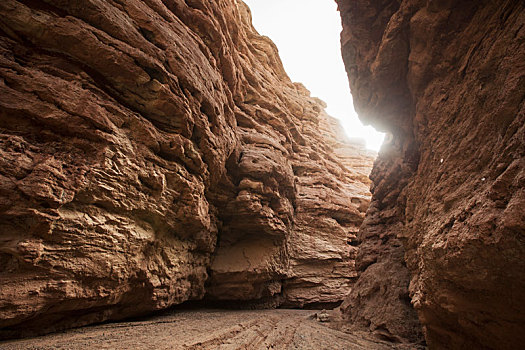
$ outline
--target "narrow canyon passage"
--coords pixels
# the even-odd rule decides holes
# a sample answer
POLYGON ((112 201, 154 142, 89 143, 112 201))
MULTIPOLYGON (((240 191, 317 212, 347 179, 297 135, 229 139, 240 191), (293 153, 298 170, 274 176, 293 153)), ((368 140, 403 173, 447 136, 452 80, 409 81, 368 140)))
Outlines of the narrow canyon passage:
POLYGON ((200 310, 165 312, 159 316, 131 322, 111 323, 75 329, 37 338, 4 342, 0 342, 0 348, 6 350, 33 349, 44 350, 61 349, 166 349, 239 350, 243 349, 262 350, 272 349, 277 350, 299 349, 314 350, 324 349, 343 350, 367 350, 410 349, 406 347, 396 347, 389 343, 374 339, 368 333, 349 334, 330 328, 324 323, 318 322, 315 317, 316 312, 311 310, 243 310, 237 311, 200 309, 200 310))
POLYGON ((389 134, 378 156, 344 134, 340 123, 326 112, 326 104, 287 76, 275 44, 253 28, 250 8, 240 0, 0 0, 0 336, 2 348, 91 348, 366 349, 399 348, 522 350, 525 337, 525 2, 512 0, 336 0, 342 21, 342 55, 359 118, 389 134), (319 323, 307 310, 173 310, 186 302, 202 302, 227 305, 275 308, 297 308, 342 305, 329 313, 332 323, 319 323), (157 316, 125 322, 148 314, 157 316))

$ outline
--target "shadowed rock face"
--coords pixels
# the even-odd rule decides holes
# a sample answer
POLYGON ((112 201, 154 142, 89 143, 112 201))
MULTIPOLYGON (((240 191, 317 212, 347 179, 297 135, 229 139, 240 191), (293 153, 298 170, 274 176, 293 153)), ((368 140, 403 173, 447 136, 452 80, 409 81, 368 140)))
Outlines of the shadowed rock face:
POLYGON ((3 337, 42 332, 135 315, 196 299, 261 301, 273 300, 290 305, 340 302, 354 275, 355 248, 350 246, 369 202, 368 175, 373 156, 341 135, 341 126, 323 112, 324 105, 299 84, 293 84, 285 74, 274 44, 253 29, 248 8, 239 0, 206 1, 156 0, 138 1, 59 1, 5 0, 0 2, 0 322, 3 337))
POLYGON ((356 108, 362 120, 390 133, 391 137, 383 148, 371 174, 373 199, 360 233, 360 251, 356 262, 360 277, 343 307, 347 318, 391 339, 418 341, 418 323, 410 304, 416 308, 428 344, 434 348, 487 348, 510 349, 519 348, 525 341, 523 329, 525 322, 525 111, 525 9, 522 1, 445 1, 337 0, 343 21, 342 48, 356 108))

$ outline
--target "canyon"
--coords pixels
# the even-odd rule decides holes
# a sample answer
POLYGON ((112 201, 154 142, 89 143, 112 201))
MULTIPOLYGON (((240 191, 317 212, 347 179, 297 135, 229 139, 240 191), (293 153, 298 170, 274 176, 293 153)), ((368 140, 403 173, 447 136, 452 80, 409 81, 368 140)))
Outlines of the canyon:
POLYGON ((332 328, 319 325, 303 310, 275 310, 215 313, 203 310, 170 314, 132 324, 122 323, 36 339, 52 347, 78 340, 79 347, 101 345, 90 340, 112 331, 114 341, 123 342, 121 332, 135 332, 134 340, 148 334, 170 333, 169 326, 192 318, 194 339, 175 339, 172 347, 212 348, 234 337, 239 347, 266 348, 271 346, 313 348, 347 348, 518 349, 525 341, 525 3, 517 1, 336 0, 342 19, 341 47, 355 106, 361 120, 388 134, 378 157, 357 141, 346 138, 338 121, 325 112, 326 105, 286 75, 274 43, 252 28, 250 10, 241 0, 81 0, 2 0, 0 8, 0 339, 27 337, 85 325, 149 315, 191 301, 246 308, 342 307, 331 312, 332 328), (203 335, 212 326, 226 328, 203 335))

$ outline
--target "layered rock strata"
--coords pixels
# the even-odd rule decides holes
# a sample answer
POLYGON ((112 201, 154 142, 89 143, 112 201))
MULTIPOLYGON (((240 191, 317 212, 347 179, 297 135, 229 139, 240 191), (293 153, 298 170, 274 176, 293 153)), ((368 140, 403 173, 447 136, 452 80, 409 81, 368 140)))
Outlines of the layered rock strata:
MULTIPOLYGON (((258 128, 240 128, 246 135, 241 141, 240 162, 234 165, 227 177, 229 185, 224 187, 219 202, 228 209, 221 214, 222 227, 218 247, 213 258, 207 290, 207 299, 228 302, 262 303, 268 305, 303 306, 307 304, 339 303, 348 292, 349 286, 355 274, 355 248, 350 245, 362 221, 369 202, 368 179, 367 175, 374 155, 358 143, 352 142, 338 132, 342 129, 338 122, 321 110, 326 106, 320 100, 310 99, 318 113, 304 119, 301 123, 300 145, 286 152, 280 147, 270 147, 275 144, 271 134, 261 135, 265 124, 264 120, 254 120, 258 128), (288 183, 291 187, 278 191, 288 183)), ((310 93, 301 84, 294 84, 296 90, 304 97, 310 93)), ((272 116, 266 109, 263 115, 272 116)), ((271 86, 278 86, 276 81, 271 86)))
POLYGON ((417 312, 430 348, 518 349, 525 341, 523 327, 525 323, 525 67, 525 4, 520 1, 442 1, 338 0, 343 23, 342 50, 357 110, 362 120, 390 133, 372 172, 372 202, 359 237, 361 242, 357 265, 360 277, 343 307, 347 319, 388 338, 400 341, 418 341, 418 324, 412 304, 417 312))
POLYGON ((253 30, 248 7, 237 0, 205 1, 157 0, 135 1, 53 1, 7 0, 0 2, 0 328, 2 337, 36 333, 136 315, 205 297, 217 300, 265 300, 270 297, 292 305, 339 301, 353 274, 353 248, 348 244, 363 219, 369 196, 367 174, 372 158, 360 145, 341 139, 338 125, 324 114, 322 102, 312 98, 304 87, 289 81, 273 43, 253 30), (321 280, 312 276, 313 260, 317 269, 324 272, 321 280), (233 258, 234 264, 225 263, 223 257, 233 258))
MULTIPOLYGON (((289 277, 284 283, 285 306, 329 306, 343 300, 349 291, 356 275, 355 260, 357 249, 354 244, 357 232, 369 203, 369 189, 361 185, 370 181, 368 177, 371 166, 372 153, 364 150, 362 146, 351 142, 342 134, 333 139, 334 131, 342 130, 338 121, 322 113, 321 122, 317 129, 326 140, 331 140, 326 154, 339 163, 335 167, 323 157, 308 157, 304 154, 297 154, 292 164, 297 178, 297 192, 295 226, 290 235, 288 243, 291 273, 289 277)), ((311 124, 313 131, 315 126, 311 124)))

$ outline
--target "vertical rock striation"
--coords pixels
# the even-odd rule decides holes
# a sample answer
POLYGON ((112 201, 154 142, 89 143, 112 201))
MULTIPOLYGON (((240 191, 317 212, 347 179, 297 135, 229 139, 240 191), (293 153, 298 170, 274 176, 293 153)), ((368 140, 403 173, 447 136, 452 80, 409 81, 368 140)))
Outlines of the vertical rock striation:
POLYGON ((525 341, 523 329, 525 310, 525 106, 525 7, 521 1, 444 1, 338 0, 343 23, 342 50, 357 110, 362 120, 390 133, 372 172, 372 202, 359 235, 361 243, 357 264, 360 278, 343 306, 347 318, 391 339, 418 341, 418 323, 410 304, 417 310, 428 344, 433 348, 479 348, 518 349, 525 341))
POLYGON ((334 133, 342 130, 338 121, 322 112, 319 125, 309 123, 311 129, 309 133, 327 141, 327 146, 320 149, 314 149, 309 153, 296 153, 292 164, 297 180, 297 192, 295 226, 289 237, 288 246, 291 274, 284 284, 285 305, 292 306, 339 304, 348 292, 356 275, 355 268, 356 248, 352 245, 369 203, 369 187, 362 184, 369 184, 368 174, 372 165, 372 153, 364 150, 362 145, 353 143, 343 134, 334 133))
POLYGON ((340 138, 340 126, 323 112, 323 104, 286 76, 273 42, 254 31, 247 6, 238 0, 55 1, 7 0, 0 2, 0 336, 7 337, 48 331, 140 314, 205 297, 218 300, 276 300, 292 305, 339 302, 353 275, 353 249, 347 244, 361 223, 369 198, 367 173, 373 157, 358 144, 340 138))
MULTIPOLYGON (((301 120, 296 120, 285 104, 271 112, 268 98, 254 95, 253 102, 259 112, 243 116, 239 125, 242 135, 237 161, 232 163, 218 206, 227 209, 220 212, 222 224, 219 243, 213 258, 207 290, 207 299, 226 302, 243 302, 267 305, 303 306, 307 304, 339 303, 347 292, 351 281, 355 275, 354 262, 355 250, 347 242, 353 238, 364 216, 369 200, 367 173, 371 167, 373 155, 361 145, 350 141, 340 134, 341 126, 322 110, 325 106, 323 102, 309 97, 309 93, 301 84, 293 84, 293 96, 302 105, 301 120), (291 144, 279 143, 280 133, 290 133, 291 144), (292 127, 290 131, 279 119, 290 120, 292 127)), ((266 86, 273 94, 278 93, 279 81, 274 81, 266 86)))

